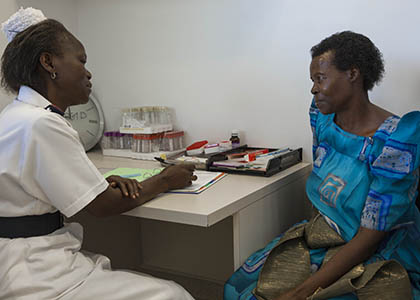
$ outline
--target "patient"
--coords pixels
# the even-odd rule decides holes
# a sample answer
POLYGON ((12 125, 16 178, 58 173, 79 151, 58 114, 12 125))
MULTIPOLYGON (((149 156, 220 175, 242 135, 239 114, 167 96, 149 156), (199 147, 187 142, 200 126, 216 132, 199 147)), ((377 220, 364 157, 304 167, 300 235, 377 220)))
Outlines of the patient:
POLYGON ((313 100, 310 109, 310 121, 313 134, 313 170, 306 184, 307 195, 314 208, 314 215, 310 220, 299 223, 255 253, 233 275, 225 285, 224 299, 273 299, 277 300, 328 299, 420 299, 420 214, 415 204, 419 175, 420 153, 420 111, 415 111, 400 117, 372 103, 367 93, 382 79, 384 72, 382 54, 367 37, 350 31, 346 31, 329 36, 311 49, 310 77, 313 82, 312 90, 313 100))

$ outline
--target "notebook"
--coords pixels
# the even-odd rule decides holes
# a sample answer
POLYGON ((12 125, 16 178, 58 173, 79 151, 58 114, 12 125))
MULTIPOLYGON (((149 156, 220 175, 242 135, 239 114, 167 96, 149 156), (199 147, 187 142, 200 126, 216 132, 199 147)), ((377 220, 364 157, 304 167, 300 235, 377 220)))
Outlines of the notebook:
MULTIPOLYGON (((197 176, 197 180, 192 182, 192 185, 181 189, 171 190, 167 192, 172 193, 181 193, 198 194, 202 192, 207 189, 228 174, 221 172, 212 172, 199 170, 195 170, 193 174, 197 176)), ((104 176, 105 178, 112 175, 117 175, 126 178, 135 179, 140 182, 155 175, 160 173, 164 168, 145 169, 135 168, 118 168, 105 173, 104 176)))

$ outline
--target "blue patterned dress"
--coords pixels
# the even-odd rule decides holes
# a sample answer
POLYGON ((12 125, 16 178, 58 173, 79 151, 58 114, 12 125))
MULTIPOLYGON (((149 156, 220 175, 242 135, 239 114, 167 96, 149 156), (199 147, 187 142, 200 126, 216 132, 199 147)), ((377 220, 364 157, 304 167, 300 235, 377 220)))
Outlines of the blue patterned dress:
MULTIPOLYGON (((402 117, 392 116, 387 118, 372 137, 362 137, 344 131, 334 123, 334 114, 323 115, 312 102, 310 110, 310 117, 313 134, 313 170, 307 181, 306 190, 309 199, 324 217, 328 224, 346 241, 352 240, 360 226, 371 229, 390 232, 376 252, 365 264, 380 260, 394 259, 400 262, 408 272, 412 285, 414 299, 420 300, 420 214, 415 204, 419 175, 420 153, 420 111, 411 112, 402 117)), ((257 299, 251 294, 257 283, 259 273, 266 258, 281 236, 279 236, 262 249, 253 254, 231 277, 225 285, 224 300, 244 300, 257 299)), ((316 272, 322 263, 327 249, 310 250, 312 272, 316 272)), ((333 299, 358 299, 355 294, 347 294, 333 299)))

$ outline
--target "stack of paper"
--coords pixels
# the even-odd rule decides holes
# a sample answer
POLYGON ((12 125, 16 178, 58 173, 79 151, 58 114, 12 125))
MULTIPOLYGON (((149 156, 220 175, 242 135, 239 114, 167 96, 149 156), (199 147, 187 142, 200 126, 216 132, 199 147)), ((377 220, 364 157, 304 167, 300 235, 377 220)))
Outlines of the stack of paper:
MULTIPOLYGON (((228 174, 221 172, 213 172, 197 170, 193 174, 197 176, 197 180, 192 182, 192 185, 181 189, 167 191, 173 193, 185 193, 198 194, 205 190, 221 179, 228 174)), ((153 176, 160 173, 164 168, 147 169, 133 168, 118 168, 104 174, 105 178, 112 175, 117 175, 126 178, 136 179, 140 182, 153 176)))
POLYGON ((182 189, 172 190, 168 192, 177 193, 191 193, 198 194, 205 190, 221 179, 227 175, 226 173, 220 172, 213 172, 197 170, 193 174, 197 176, 197 180, 192 182, 192 185, 184 188, 182 189))

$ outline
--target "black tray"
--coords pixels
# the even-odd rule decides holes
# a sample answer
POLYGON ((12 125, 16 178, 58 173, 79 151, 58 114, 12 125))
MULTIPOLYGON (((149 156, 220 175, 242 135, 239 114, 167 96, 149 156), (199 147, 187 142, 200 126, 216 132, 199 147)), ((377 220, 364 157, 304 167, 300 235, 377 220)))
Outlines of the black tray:
POLYGON ((236 153, 240 153, 246 151, 254 151, 262 149, 267 149, 271 152, 278 150, 273 148, 253 147, 249 147, 246 145, 224 152, 215 154, 209 157, 207 161, 207 170, 212 171, 216 171, 230 173, 252 175, 263 176, 268 177, 292 166, 302 161, 302 148, 295 149, 275 157, 269 160, 267 166, 264 170, 244 168, 240 168, 220 166, 214 166, 213 163, 217 161, 222 161, 227 159, 227 155, 236 153))

